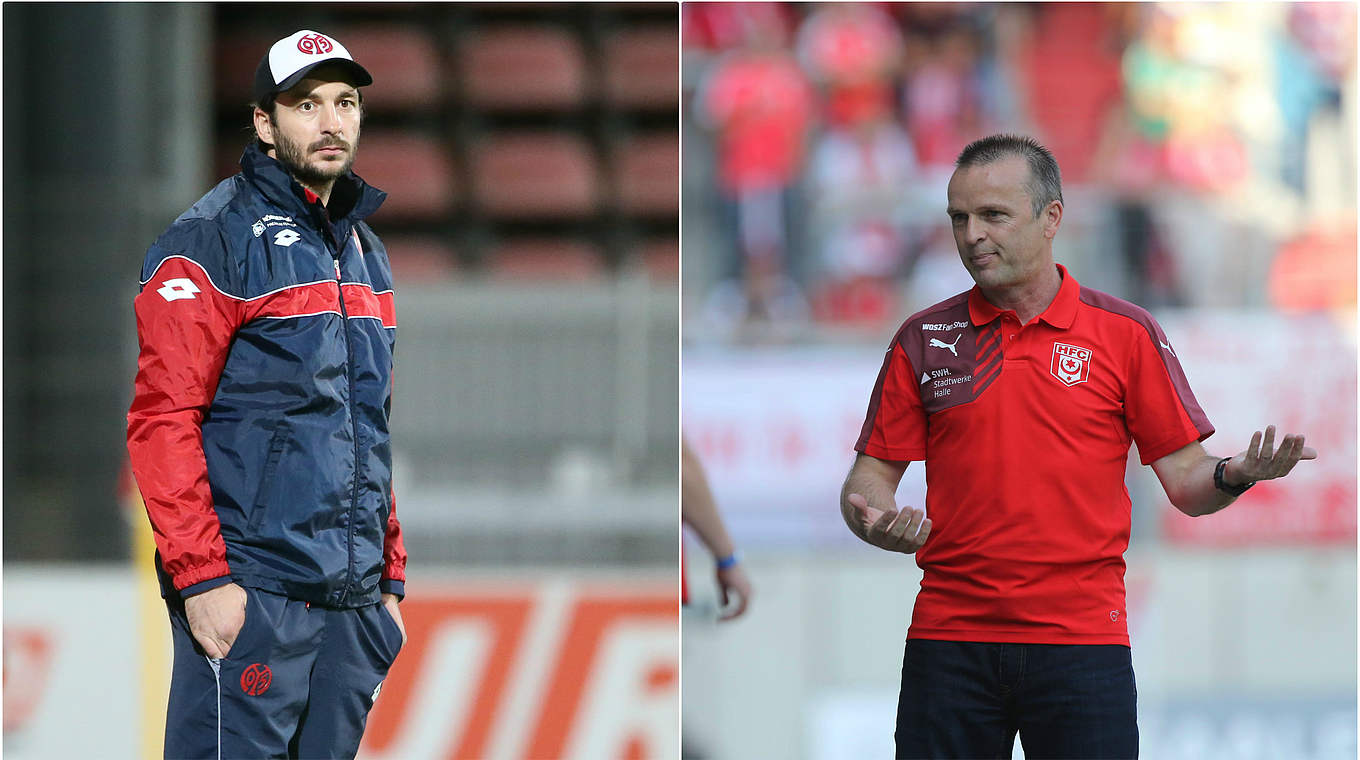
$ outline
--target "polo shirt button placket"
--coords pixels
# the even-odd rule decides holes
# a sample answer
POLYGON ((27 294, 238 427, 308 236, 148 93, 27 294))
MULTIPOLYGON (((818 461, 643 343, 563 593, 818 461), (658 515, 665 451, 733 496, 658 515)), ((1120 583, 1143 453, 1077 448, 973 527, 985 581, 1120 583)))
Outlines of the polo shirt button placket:
POLYGON ((1003 344, 1003 355, 1010 355, 1010 346, 1013 345, 1022 327, 1019 325, 1018 320, 1009 314, 1003 316, 1003 334, 1005 337, 1003 344))

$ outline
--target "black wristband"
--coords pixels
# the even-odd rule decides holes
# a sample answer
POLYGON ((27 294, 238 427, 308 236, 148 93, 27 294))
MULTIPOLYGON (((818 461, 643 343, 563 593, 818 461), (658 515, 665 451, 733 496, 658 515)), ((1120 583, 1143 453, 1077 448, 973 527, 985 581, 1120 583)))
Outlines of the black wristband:
POLYGON ((1223 477, 1226 465, 1231 460, 1231 456, 1220 460, 1217 464, 1214 471, 1214 484, 1217 489, 1222 492, 1234 496, 1239 496, 1254 485, 1255 481, 1249 482, 1245 484, 1236 486, 1229 485, 1224 482, 1223 477))

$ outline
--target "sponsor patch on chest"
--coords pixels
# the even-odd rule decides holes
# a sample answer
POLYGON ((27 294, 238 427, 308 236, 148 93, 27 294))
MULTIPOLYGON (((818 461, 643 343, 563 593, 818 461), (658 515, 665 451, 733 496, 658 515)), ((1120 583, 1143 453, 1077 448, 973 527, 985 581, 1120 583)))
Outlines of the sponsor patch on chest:
POLYGON ((1091 349, 1073 345, 1055 342, 1053 348, 1050 371, 1055 378, 1068 387, 1085 382, 1089 379, 1090 366, 1093 358, 1093 353, 1091 349))
POLYGON ((911 344, 911 365, 921 368, 918 385, 920 401, 928 415, 974 400, 974 379, 977 367, 976 331, 963 320, 943 319, 939 322, 926 324, 919 338, 911 344), (930 332, 938 328, 951 328, 946 331, 930 332))

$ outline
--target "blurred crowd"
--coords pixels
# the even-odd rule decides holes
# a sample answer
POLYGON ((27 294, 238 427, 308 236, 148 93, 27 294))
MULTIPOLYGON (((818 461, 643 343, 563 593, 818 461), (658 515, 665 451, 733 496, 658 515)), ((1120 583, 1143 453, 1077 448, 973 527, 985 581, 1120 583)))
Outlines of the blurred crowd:
POLYGON ((1189 306, 1345 310, 1355 307, 1355 5, 1351 3, 1241 4, 693 3, 682 6, 687 334, 772 342, 844 330, 873 331, 972 285, 955 252, 943 205, 954 158, 971 139, 1002 131, 1034 135, 1055 153, 1063 173, 1068 214, 1054 252, 1083 282, 1153 308, 1189 306))

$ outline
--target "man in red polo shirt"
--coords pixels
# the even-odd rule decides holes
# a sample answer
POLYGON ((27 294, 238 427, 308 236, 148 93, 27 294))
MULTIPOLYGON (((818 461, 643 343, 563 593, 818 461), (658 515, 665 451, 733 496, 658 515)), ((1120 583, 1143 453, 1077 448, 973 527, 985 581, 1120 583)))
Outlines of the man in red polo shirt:
POLYGON ((855 535, 878 548, 915 554, 924 574, 906 644, 896 730, 897 757, 1010 758, 1017 731, 1030 758, 1120 758, 1137 756, 1136 696, 1126 623, 1123 555, 1130 535, 1130 500, 1123 479, 1131 441, 1137 444, 1142 464, 1151 464, 1173 504, 1192 517, 1222 510, 1255 481, 1283 477, 1302 459, 1317 458, 1300 435, 1285 435, 1276 448, 1274 426, 1254 434, 1246 450, 1227 459, 1208 455, 1200 443, 1215 431, 1192 394, 1171 343, 1151 315, 1133 304, 1081 286, 1051 255, 1063 213, 1060 173, 1051 153, 1030 138, 1001 135, 977 140, 961 152, 948 188, 948 210, 958 251, 976 287, 909 317, 895 336, 884 359, 841 499, 842 516, 855 535), (909 461, 926 461, 926 510, 896 507, 894 494, 909 461))

